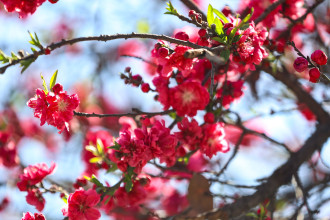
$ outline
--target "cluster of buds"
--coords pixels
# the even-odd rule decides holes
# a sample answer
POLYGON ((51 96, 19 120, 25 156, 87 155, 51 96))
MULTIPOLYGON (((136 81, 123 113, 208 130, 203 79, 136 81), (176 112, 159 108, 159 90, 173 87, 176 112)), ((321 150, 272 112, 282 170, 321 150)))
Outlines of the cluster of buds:
POLYGON ((309 81, 313 83, 316 83, 319 79, 321 75, 321 73, 319 69, 321 65, 326 65, 328 59, 326 55, 323 51, 319 50, 315 50, 311 55, 311 60, 315 63, 311 63, 311 62, 307 56, 307 59, 303 57, 299 57, 295 60, 293 65, 295 70, 298 72, 302 72, 309 68, 311 68, 309 71, 309 81), (308 65, 309 63, 309 62, 313 65, 308 65))
POLYGON ((193 10, 190 10, 188 15, 191 19, 193 21, 197 21, 195 22, 201 23, 202 21, 202 15, 201 13, 197 13, 193 10))
POLYGON ((125 69, 125 73, 127 73, 127 75, 123 73, 121 73, 120 78, 123 79, 124 79, 125 84, 131 84, 136 87, 137 87, 141 86, 141 90, 145 93, 148 93, 151 89, 150 90, 150 85, 148 83, 144 83, 143 79, 142 78, 139 74, 132 75, 131 69, 130 67, 126 67, 125 69))

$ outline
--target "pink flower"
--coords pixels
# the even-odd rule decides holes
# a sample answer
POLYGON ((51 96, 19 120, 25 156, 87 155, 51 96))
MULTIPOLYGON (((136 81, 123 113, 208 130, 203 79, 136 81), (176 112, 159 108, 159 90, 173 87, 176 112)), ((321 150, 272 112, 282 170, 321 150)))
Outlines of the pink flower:
POLYGON ((218 123, 214 124, 207 124, 203 126, 203 133, 204 135, 201 146, 201 151, 205 154, 210 158, 218 152, 220 152, 225 153, 229 151, 229 146, 226 140, 224 139, 225 135, 224 128, 223 129, 224 125, 223 123, 218 123))
POLYGON ((12 12, 15 11, 19 13, 19 17, 21 18, 25 18, 28 14, 32 14, 36 11, 37 7, 41 6, 45 1, 46 0, 32 0, 34 1, 28 0, 1 0, 3 3, 5 7, 5 8, 8 12, 12 12))
POLYGON ((298 72, 302 72, 305 71, 308 67, 308 62, 305 58, 301 57, 298 57, 294 62, 293 67, 294 65, 294 69, 298 72))
POLYGON ((328 59, 326 55, 323 51, 319 50, 314 51, 311 55, 311 58, 316 64, 321 65, 326 65, 327 63, 327 59, 328 59))
POLYGON ((181 84, 171 89, 170 93, 171 95, 171 99, 170 101, 171 105, 176 111, 179 116, 183 116, 187 115, 191 117, 195 116, 197 114, 197 110, 204 110, 207 105, 209 101, 209 94, 207 90, 201 85, 201 83, 194 81, 186 81, 181 84))
POLYGON ((193 150, 200 145, 200 141, 203 135, 202 133, 202 129, 194 118, 189 122, 188 118, 184 117, 182 121, 177 124, 178 128, 179 128, 180 132, 176 132, 175 134, 181 143, 188 146, 190 150, 193 150))
POLYGON ((23 214, 23 218, 20 220, 46 220, 45 216, 41 213, 34 213, 34 214, 33 216, 30 212, 26 212, 28 213, 23 214))
POLYGON ((218 90, 216 95, 220 101, 222 98, 222 105, 226 108, 228 108, 231 103, 235 100, 239 99, 243 94, 243 90, 242 92, 244 82, 243 80, 239 80, 235 82, 230 81, 228 80, 225 87, 225 85, 224 85, 218 90))
POLYGON ((51 167, 49 169, 45 163, 40 163, 38 164, 29 166, 24 169, 23 174, 20 175, 20 179, 17 185, 20 191, 28 191, 28 189, 32 186, 36 185, 36 184, 41 182, 47 175, 51 174, 54 170, 56 165, 55 163, 51 163, 51 167))
POLYGON ((68 206, 67 210, 62 210, 62 211, 64 215, 69 217, 70 220, 96 220, 100 218, 101 214, 97 208, 95 208, 97 204, 98 204, 100 200, 100 196, 94 189, 90 189, 86 191, 82 188, 81 188, 70 194, 68 198, 68 206))
POLYGON ((92 145, 96 147, 98 138, 102 143, 104 148, 103 150, 107 156, 111 159, 115 158, 114 157, 114 153, 115 153, 113 149, 108 149, 106 148, 113 145, 113 138, 110 133, 106 131, 100 130, 101 131, 91 132, 93 131, 88 131, 85 137, 84 144, 83 143, 84 148, 82 152, 82 156, 83 160, 85 163, 86 167, 85 172, 84 174, 90 176, 93 174, 97 175, 98 170, 101 168, 107 169, 110 167, 104 162, 103 162, 100 167, 99 164, 94 163, 90 163, 90 159, 95 157, 95 155, 91 152, 86 150, 85 147, 88 145, 92 145))
POLYGON ((34 115, 36 118, 40 118, 41 122, 40 125, 42 126, 46 122, 50 125, 52 125, 60 130, 59 133, 60 133, 67 127, 68 129, 68 123, 72 118, 74 113, 72 112, 79 106, 79 100, 77 94, 71 95, 67 95, 66 91, 63 91, 62 85, 56 84, 53 88, 53 92, 50 92, 46 95, 44 91, 40 89, 36 89, 36 96, 28 101, 27 104, 29 107, 34 109, 34 115))
POLYGON ((147 193, 143 186, 137 181, 135 181, 132 189, 130 192, 126 192, 125 188, 123 187, 121 187, 115 192, 114 197, 115 204, 122 207, 131 207, 136 206, 144 202, 147 196, 147 193))
POLYGON ((31 205, 35 206, 36 209, 41 212, 44 208, 45 204, 45 200, 42 195, 42 194, 39 189, 32 189, 30 190, 29 190, 27 195, 26 198, 27 203, 31 205))

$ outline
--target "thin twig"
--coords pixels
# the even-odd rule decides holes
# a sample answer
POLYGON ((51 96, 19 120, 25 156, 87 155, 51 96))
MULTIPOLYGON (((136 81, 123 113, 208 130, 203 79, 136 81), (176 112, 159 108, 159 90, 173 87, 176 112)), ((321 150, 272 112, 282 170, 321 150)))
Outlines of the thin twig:
POLYGON ((74 115, 76 116, 89 117, 96 117, 100 118, 109 117, 120 117, 124 116, 133 117, 140 115, 145 115, 149 117, 155 116, 158 115, 166 115, 172 112, 174 112, 174 110, 168 110, 160 112, 144 112, 134 108, 131 110, 135 112, 136 113, 129 113, 111 114, 102 114, 90 113, 78 112, 74 111, 74 115))

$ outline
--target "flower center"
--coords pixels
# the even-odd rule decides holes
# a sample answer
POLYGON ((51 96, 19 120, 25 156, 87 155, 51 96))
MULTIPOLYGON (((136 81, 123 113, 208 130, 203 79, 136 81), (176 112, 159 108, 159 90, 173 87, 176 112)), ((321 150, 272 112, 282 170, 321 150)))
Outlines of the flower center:
POLYGON ((60 112, 66 111, 68 104, 68 103, 63 100, 60 100, 58 103, 58 111, 62 111, 60 112))
POLYGON ((190 103, 194 98, 194 94, 192 92, 188 91, 184 91, 182 96, 183 104, 190 103))

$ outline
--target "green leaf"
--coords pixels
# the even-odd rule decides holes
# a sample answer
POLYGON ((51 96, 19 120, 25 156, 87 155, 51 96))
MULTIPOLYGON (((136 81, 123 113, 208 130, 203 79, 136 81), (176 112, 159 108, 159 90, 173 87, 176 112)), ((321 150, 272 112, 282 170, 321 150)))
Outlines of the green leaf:
POLYGON ((114 141, 114 145, 107 148, 110 148, 108 149, 120 150, 120 146, 121 147, 116 141, 114 141))
POLYGON ((163 13, 166 14, 178 15, 178 14, 177 10, 173 7, 172 3, 170 1, 166 4, 169 6, 165 8, 169 11, 167 12, 163 13))
POLYGON ((132 190, 133 186, 133 182, 131 181, 127 181, 125 185, 125 188, 126 192, 130 192, 132 190))
POLYGON ((46 95, 47 95, 49 91, 48 90, 47 85, 44 78, 42 74, 40 74, 41 78, 43 82, 44 91, 46 95))
POLYGON ((214 40, 224 44, 226 44, 227 39, 226 38, 214 37, 211 39, 214 40))
POLYGON ((91 181, 91 178, 87 176, 84 176, 85 179, 89 181, 91 181))
POLYGON ((247 23, 247 24, 242 25, 240 28, 240 30, 245 30, 251 25, 247 23))
POLYGON ((57 76, 58 72, 58 70, 56 70, 54 74, 52 76, 50 82, 50 90, 52 90, 52 89, 56 83, 57 76))
POLYGON ((36 59, 29 59, 27 60, 21 60, 20 63, 21 67, 23 67, 21 71, 22 74, 36 59))
POLYGON ((102 161, 103 160, 102 157, 94 157, 90 159, 89 162, 92 163, 98 163, 102 161))
POLYGON ((232 41, 232 43, 234 43, 238 42, 241 37, 241 35, 235 35, 232 41))
POLYGON ((67 204, 68 203, 67 200, 67 195, 66 195, 62 197, 62 200, 67 204))
POLYGON ((234 28, 233 29, 230 34, 229 37, 229 42, 232 43, 233 38, 235 35, 238 29, 239 29, 246 23, 247 23, 253 14, 254 10, 254 8, 251 8, 251 12, 241 21, 239 25, 234 28))
POLYGON ((97 146, 97 150, 100 156, 101 155, 103 154, 103 151, 104 147, 102 142, 101 139, 97 139, 97 144, 96 142, 97 146))
POLYGON ((214 17, 213 8, 211 4, 209 4, 207 14, 207 21, 209 25, 210 28, 211 26, 214 22, 214 17))
POLYGON ((213 8, 213 12, 225 23, 229 23, 229 21, 225 15, 220 11, 218 11, 218 10, 213 8))
POLYGON ((249 21, 252 16, 254 12, 254 8, 252 6, 251 11, 246 17, 245 17, 241 23, 245 24, 246 23, 249 21))
POLYGON ((172 119, 176 119, 177 116, 175 112, 171 112, 168 114, 172 119))
POLYGON ((226 62, 229 58, 230 54, 230 50, 228 49, 224 50, 223 49, 220 53, 220 56, 224 58, 226 62))
POLYGON ((113 163, 111 163, 111 167, 106 171, 108 173, 116 171, 118 169, 117 164, 113 163))
POLYGON ((103 184, 98 180, 94 174, 93 174, 90 181, 94 183, 97 187, 103 187, 103 184))
POLYGON ((216 19, 215 17, 214 22, 216 26, 216 31, 220 36, 223 32, 223 25, 221 21, 217 18, 216 19))
POLYGON ((17 55, 13 52, 11 52, 12 59, 15 60, 19 59, 17 55))
POLYGON ((258 219, 258 215, 254 214, 256 213, 251 212, 249 213, 247 213, 246 216, 251 217, 258 219))
POLYGON ((9 57, 6 55, 5 54, 1 49, 0 51, 0 62, 1 60, 3 64, 9 62, 10 57, 9 57))

